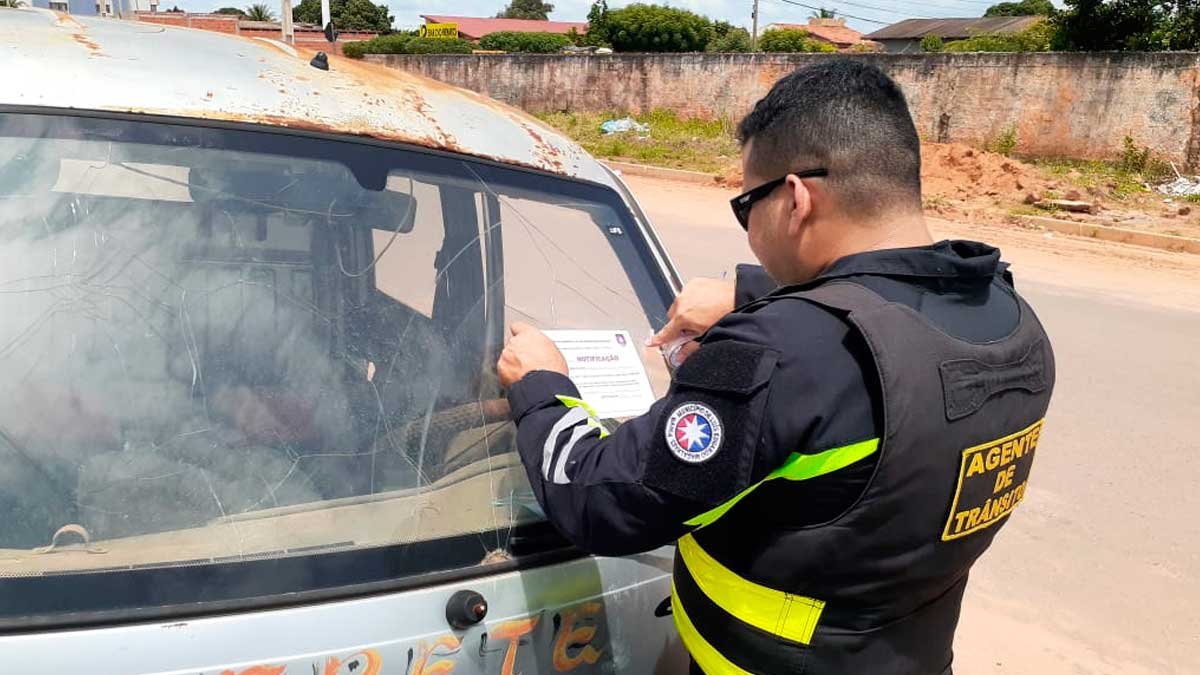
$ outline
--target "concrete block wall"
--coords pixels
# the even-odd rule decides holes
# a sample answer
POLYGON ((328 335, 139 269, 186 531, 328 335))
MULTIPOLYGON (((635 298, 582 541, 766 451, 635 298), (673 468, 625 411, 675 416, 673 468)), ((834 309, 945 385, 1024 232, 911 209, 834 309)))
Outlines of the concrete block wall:
MULTIPOLYGON (((1200 171, 1200 53, 1105 53, 1083 54, 1052 53, 1048 54, 981 54, 855 55, 887 70, 904 88, 921 135, 928 140, 985 144, 1012 128, 1017 132, 1018 152, 1034 155, 1101 159, 1119 156, 1125 136, 1192 171, 1200 171)), ((646 111, 665 107, 686 116, 738 118, 781 77, 797 67, 832 56, 819 54, 700 54, 666 55, 620 54, 593 56, 497 55, 371 55, 368 60, 421 74, 482 93, 530 111, 646 111)))

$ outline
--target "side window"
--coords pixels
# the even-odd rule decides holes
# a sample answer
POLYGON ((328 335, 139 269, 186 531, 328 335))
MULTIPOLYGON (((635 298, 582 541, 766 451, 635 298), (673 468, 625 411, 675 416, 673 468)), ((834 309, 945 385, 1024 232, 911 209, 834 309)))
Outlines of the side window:
MULTIPOLYGON (((524 321, 545 329, 586 329, 628 331, 638 346, 667 320, 662 305, 645 299, 653 294, 648 269, 636 250, 636 232, 609 206, 573 203, 568 200, 536 200, 525 198, 500 198, 504 261, 505 322, 524 321)), ((643 349, 642 360, 656 395, 664 395, 670 376, 658 352, 643 349)))
POLYGON ((432 319, 435 284, 435 259, 445 237, 445 231, 436 184, 415 182, 410 185, 407 179, 393 174, 388 180, 387 190, 405 193, 410 191, 416 201, 413 231, 400 235, 389 229, 372 229, 372 246, 378 252, 394 244, 402 237, 405 264, 386 264, 375 277, 378 291, 432 319))

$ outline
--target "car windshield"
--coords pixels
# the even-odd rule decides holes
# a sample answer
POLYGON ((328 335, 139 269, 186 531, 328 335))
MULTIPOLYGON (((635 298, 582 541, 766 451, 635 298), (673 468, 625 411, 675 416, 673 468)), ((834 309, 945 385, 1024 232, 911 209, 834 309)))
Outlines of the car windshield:
MULTIPOLYGON (((386 549, 394 554, 388 576, 461 568, 518 556, 521 528, 542 520, 515 452, 514 436, 494 367, 509 322, 520 319, 546 328, 627 331, 637 343, 662 323, 671 291, 655 252, 621 198, 609 188, 473 159, 388 145, 251 130, 62 115, 0 114, 0 461, 0 576, 25 579, 80 577, 89 600, 75 611, 106 611, 141 602, 164 604, 220 600, 379 580, 350 570, 372 567, 354 554, 386 549), (257 580, 256 591, 202 585, 150 602, 110 581, 131 570, 227 566, 262 560, 315 561, 328 552, 341 554, 339 572, 322 576, 302 570, 284 579, 257 580)), ((33 585, 7 615, 46 613, 33 585)), ((659 394, 667 380, 660 360, 642 354, 659 394)))

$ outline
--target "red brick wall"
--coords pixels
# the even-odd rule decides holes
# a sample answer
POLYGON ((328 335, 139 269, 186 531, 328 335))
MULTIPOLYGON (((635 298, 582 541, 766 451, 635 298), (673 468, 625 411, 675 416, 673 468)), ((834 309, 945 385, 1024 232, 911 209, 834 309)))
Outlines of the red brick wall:
POLYGON ((158 24, 177 26, 188 26, 188 15, 180 13, 144 13, 140 12, 136 14, 138 20, 140 21, 158 24))
MULTIPOLYGON (((1192 172, 1200 170, 1200 53, 1108 53, 875 54, 854 56, 884 68, 897 80, 905 92, 919 131, 924 139, 982 145, 1015 128, 1019 154, 1104 159, 1120 157, 1125 137, 1192 172)), ((796 68, 828 57, 822 54, 615 54, 588 56, 519 55, 487 56, 441 55, 368 55, 366 60, 420 74, 481 93, 531 111, 646 112, 663 107, 689 117, 740 119, 777 80, 796 68)))
POLYGON ((191 28, 233 34, 238 34, 239 30, 236 17, 224 18, 225 17, 199 16, 191 15, 189 18, 189 24, 191 28))
MULTIPOLYGON (((239 28, 238 17, 206 14, 152 13, 139 12, 136 17, 140 21, 158 24, 185 27, 250 37, 258 37, 281 40, 281 29, 239 28)), ((325 41, 323 31, 299 28, 294 31, 296 45, 310 49, 319 50, 338 55, 342 54, 342 45, 348 42, 368 40, 378 36, 373 32, 349 32, 339 33, 337 44, 331 44, 325 41)))

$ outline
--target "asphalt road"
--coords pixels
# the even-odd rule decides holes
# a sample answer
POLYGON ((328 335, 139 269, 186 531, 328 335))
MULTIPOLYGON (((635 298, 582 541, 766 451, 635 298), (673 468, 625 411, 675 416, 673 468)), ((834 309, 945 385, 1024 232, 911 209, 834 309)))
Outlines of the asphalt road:
MULTIPOLYGON (((1074 674, 1200 673, 1200 380, 1200 258, 1019 230, 935 221, 930 224, 938 237, 980 239, 1000 246, 1013 266, 1018 285, 1043 321, 1057 351, 1058 383, 1036 461, 1029 496, 973 572, 956 643, 956 675, 1069 673, 1074 674)), ((663 239, 683 277, 720 275, 753 258, 727 206, 730 191, 634 178, 628 182, 663 239)))

